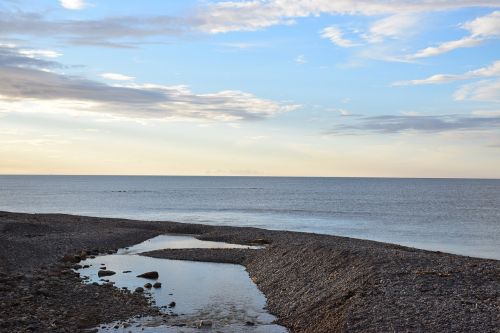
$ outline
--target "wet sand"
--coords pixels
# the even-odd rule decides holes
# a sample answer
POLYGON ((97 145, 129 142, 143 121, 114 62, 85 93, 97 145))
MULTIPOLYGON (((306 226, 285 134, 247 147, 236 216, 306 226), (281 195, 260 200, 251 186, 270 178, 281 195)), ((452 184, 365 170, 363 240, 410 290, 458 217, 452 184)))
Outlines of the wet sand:
POLYGON ((270 243, 260 250, 224 249, 205 250, 182 249, 151 252, 150 256, 167 258, 244 264, 252 279, 267 297, 270 312, 278 317, 280 323, 295 332, 498 332, 500 327, 500 261, 474 258, 415 249, 388 244, 342 237, 251 228, 221 227, 169 222, 153 222, 83 217, 66 215, 24 214, 0 212, 0 332, 83 332, 102 323, 127 319, 135 315, 149 315, 157 313, 141 295, 126 293, 109 286, 82 285, 76 274, 71 271, 74 255, 82 256, 113 251, 165 233, 194 234, 200 239, 241 244, 270 243), (67 262, 61 262, 65 255, 67 262))

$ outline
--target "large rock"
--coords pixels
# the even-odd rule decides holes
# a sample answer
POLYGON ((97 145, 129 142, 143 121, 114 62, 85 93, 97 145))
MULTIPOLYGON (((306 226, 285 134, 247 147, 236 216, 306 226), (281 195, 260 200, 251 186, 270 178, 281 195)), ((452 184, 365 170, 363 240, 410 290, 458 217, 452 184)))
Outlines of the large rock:
POLYGON ((136 277, 139 277, 149 279, 158 279, 159 277, 159 276, 158 272, 154 271, 150 271, 152 272, 147 272, 139 275, 136 277))
POLYGON ((106 276, 110 276, 116 274, 114 271, 106 270, 99 270, 98 272, 98 276, 101 277, 106 276))

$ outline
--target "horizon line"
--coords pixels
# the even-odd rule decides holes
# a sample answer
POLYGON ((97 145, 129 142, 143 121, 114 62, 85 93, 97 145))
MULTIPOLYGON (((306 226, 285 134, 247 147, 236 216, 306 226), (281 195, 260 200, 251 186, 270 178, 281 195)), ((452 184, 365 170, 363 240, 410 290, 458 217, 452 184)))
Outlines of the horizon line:
POLYGON ((187 175, 165 174, 161 174, 157 175, 153 174, 7 174, 9 173, 4 174, 0 173, 0 177, 7 176, 49 176, 56 177, 203 177, 246 178, 342 178, 355 179, 359 178, 364 179, 418 179, 427 180, 425 179, 434 180, 500 180, 500 178, 463 177, 418 177, 388 176, 293 176, 259 175, 205 175, 197 174, 187 175))

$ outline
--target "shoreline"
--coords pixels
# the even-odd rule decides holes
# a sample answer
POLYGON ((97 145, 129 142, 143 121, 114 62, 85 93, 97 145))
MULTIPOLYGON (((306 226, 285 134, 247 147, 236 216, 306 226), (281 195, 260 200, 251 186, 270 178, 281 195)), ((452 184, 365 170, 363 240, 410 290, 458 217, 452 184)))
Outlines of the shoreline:
POLYGON ((146 255, 164 258, 237 263, 245 266, 252 279, 267 298, 269 311, 278 317, 278 323, 295 332, 367 332, 398 331, 453 332, 496 332, 500 326, 500 261, 422 250, 380 242, 327 235, 242 227, 217 226, 171 222, 143 221, 58 214, 32 214, 0 212, 0 274, 0 313, 9 315, 0 317, 0 331, 17 332, 35 324, 38 332, 51 331, 46 324, 50 319, 28 318, 28 323, 23 323, 19 318, 28 317, 36 301, 55 298, 53 309, 71 306, 70 298, 78 294, 81 298, 91 294, 97 298, 86 306, 84 300, 79 300, 82 313, 67 313, 59 319, 60 331, 82 331, 100 324, 99 320, 124 320, 136 314, 150 314, 155 311, 142 302, 138 295, 127 294, 108 288, 81 285, 76 277, 68 273, 58 274, 69 269, 59 261, 65 255, 79 253, 83 250, 96 248, 104 251, 129 246, 164 233, 197 235, 198 239, 244 244, 260 239, 271 243, 257 252, 225 250, 200 251, 192 250, 160 250, 146 255), (46 277, 51 275, 53 271, 58 280, 68 282, 69 288, 52 286, 46 277), (39 281, 55 296, 39 294, 37 290, 39 281), (24 299, 17 307, 18 313, 12 313, 12 304, 24 299), (104 312, 102 316, 87 314, 97 309, 104 312), (124 308, 115 302, 124 302, 130 306, 124 308))

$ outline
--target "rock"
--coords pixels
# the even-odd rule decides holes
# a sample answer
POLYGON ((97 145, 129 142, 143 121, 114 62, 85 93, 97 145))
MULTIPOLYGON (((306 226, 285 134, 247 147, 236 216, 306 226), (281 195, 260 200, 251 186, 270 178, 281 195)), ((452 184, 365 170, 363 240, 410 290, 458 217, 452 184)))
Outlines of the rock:
POLYGON ((48 297, 50 296, 50 293, 48 289, 46 288, 38 288, 40 289, 36 290, 36 294, 39 295, 45 296, 48 297))
POLYGON ((197 327, 200 328, 206 328, 211 327, 213 326, 213 322, 210 320, 201 320, 197 323, 197 327))
POLYGON ((116 274, 114 271, 106 270, 99 270, 98 272, 98 276, 101 277, 106 276, 110 276, 116 274))
POLYGON ((159 275, 158 272, 154 271, 150 271, 152 272, 147 272, 139 275, 136 277, 139 277, 149 279, 158 279, 159 275))
POLYGON ((176 302, 173 301, 169 303, 169 308, 172 308, 176 306, 176 302))
POLYGON ((250 321, 246 321, 245 325, 248 326, 254 326, 255 324, 255 323, 250 321))
POLYGON ((144 292, 144 289, 141 287, 137 287, 135 290, 136 293, 140 293, 144 292))
POLYGON ((62 259, 63 262, 72 262, 73 258, 73 256, 68 255, 64 255, 62 259))
POLYGON ((261 238, 256 238, 258 239, 255 239, 249 242, 252 244, 257 244, 264 245, 272 243, 269 240, 261 238))
POLYGON ((157 288, 155 289, 161 288, 162 284, 159 282, 157 282, 153 284, 153 288, 157 288))
POLYGON ((82 266, 78 264, 77 264, 73 266, 73 269, 78 270, 82 268, 82 266))
POLYGON ((129 270, 125 270, 127 271, 123 271, 122 273, 131 273, 131 271, 129 270))
POLYGON ((152 284, 150 283, 146 283, 144 286, 144 288, 149 289, 153 288, 152 287, 152 284))

